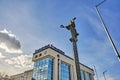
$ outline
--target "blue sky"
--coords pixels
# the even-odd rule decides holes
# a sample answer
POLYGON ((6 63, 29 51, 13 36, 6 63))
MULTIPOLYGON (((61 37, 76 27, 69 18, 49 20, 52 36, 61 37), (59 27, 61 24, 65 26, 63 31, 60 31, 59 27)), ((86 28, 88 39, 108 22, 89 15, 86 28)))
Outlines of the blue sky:
MULTIPOLYGON (((31 68, 31 66, 27 66, 27 63, 31 63, 29 61, 27 62, 21 62, 25 59, 31 60, 30 59, 30 57, 34 51, 34 50, 39 48, 48 44, 52 44, 58 48, 62 50, 68 55, 71 57, 73 56, 72 51, 72 45, 69 39, 71 36, 69 31, 65 29, 62 29, 59 27, 62 23, 63 25, 67 25, 69 24, 69 20, 73 18, 73 17, 77 17, 76 22, 75 20, 77 32, 79 33, 77 45, 78 46, 79 58, 80 62, 92 68, 96 66, 100 80, 104 80, 103 77, 102 72, 106 70, 108 70, 107 71, 106 75, 109 80, 119 80, 120 78, 120 71, 118 70, 120 66, 120 63, 117 58, 106 35, 102 25, 97 14, 95 10, 95 5, 102 1, 103 0, 51 0, 18 0, 0 0, 0 34, 1 38, 0 47, 0 66, 1 72, 5 72, 9 74, 20 73, 18 72, 23 71, 29 68, 31 68), (12 71, 14 69, 17 70, 12 72, 8 70, 8 66, 12 71), (9 36, 9 40, 6 36, 5 35, 9 36), (19 63, 14 61, 19 60, 19 63), (10 35, 14 35, 11 38, 10 35), (14 40, 15 42, 12 41, 14 40)), ((120 52, 120 35, 119 29, 120 15, 120 0, 107 0, 104 4, 99 7, 101 14, 114 41, 119 52, 120 52)))

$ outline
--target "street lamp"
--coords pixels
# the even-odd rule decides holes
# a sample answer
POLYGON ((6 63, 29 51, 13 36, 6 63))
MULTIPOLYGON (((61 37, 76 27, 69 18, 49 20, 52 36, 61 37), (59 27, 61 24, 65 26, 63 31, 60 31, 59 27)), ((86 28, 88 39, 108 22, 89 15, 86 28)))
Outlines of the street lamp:
POLYGON ((97 80, 99 80, 96 68, 94 65, 94 72, 95 70, 97 80))
POLYGON ((106 78, 105 74, 107 71, 106 69, 103 73, 104 79, 106 80, 106 78))
POLYGON ((72 43, 73 51, 75 64, 76 70, 77 80, 81 80, 80 66, 79 61, 78 53, 77 48, 77 36, 79 35, 76 30, 75 27, 75 23, 74 22, 76 18, 72 18, 74 19, 70 20, 70 24, 67 26, 60 25, 62 26, 59 27, 64 28, 65 28, 71 32, 72 38, 70 38, 70 40, 72 43))
POLYGON ((101 2, 95 6, 96 11, 101 21, 107 36, 112 46, 112 47, 114 50, 117 56, 119 61, 120 61, 120 55, 115 45, 109 32, 106 25, 105 24, 105 23, 101 15, 99 9, 98 11, 98 7, 106 1, 107 0, 105 0, 101 2))

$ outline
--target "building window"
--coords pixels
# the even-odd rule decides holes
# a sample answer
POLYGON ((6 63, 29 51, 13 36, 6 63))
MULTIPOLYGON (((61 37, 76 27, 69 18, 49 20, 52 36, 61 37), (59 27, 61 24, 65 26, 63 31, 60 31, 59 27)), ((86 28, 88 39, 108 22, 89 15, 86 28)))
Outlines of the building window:
POLYGON ((39 55, 35 55, 35 58, 39 57, 37 56, 39 55))
POLYGON ((91 78, 90 73, 86 72, 86 80, 91 80, 91 78))
POLYGON ((53 59, 51 58, 46 58, 42 60, 40 60, 35 62, 34 65, 33 73, 32 80, 53 80, 53 59))
POLYGON ((61 56, 57 55, 58 58, 61 56))
POLYGON ((80 70, 81 74, 81 79, 84 80, 85 80, 85 72, 82 70, 80 70))
POLYGON ((45 51, 44 54, 47 54, 47 51, 45 51))
POLYGON ((39 54, 39 57, 43 55, 41 54, 39 54))
POLYGON ((67 64, 61 61, 61 80, 71 80, 70 75, 70 65, 67 64))

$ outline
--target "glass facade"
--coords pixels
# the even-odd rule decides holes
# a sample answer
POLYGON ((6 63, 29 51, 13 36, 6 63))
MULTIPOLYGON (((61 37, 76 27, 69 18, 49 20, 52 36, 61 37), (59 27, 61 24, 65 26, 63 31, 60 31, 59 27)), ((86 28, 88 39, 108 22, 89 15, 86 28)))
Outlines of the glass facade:
POLYGON ((82 80, 93 80, 91 78, 91 74, 82 70, 80 70, 81 74, 81 76, 82 80))
POLYGON ((33 73, 32 80, 53 80, 53 59, 51 58, 44 58, 46 59, 39 60, 34 63, 34 68, 33 73))
POLYGON ((61 69, 60 67, 61 71, 61 80, 71 80, 70 75, 70 66, 67 64, 61 61, 61 66, 60 64, 61 69))
POLYGON ((81 75, 82 80, 85 80, 85 73, 82 69, 81 71, 80 69, 81 75))
POLYGON ((91 80, 90 73, 86 72, 86 80, 91 80))

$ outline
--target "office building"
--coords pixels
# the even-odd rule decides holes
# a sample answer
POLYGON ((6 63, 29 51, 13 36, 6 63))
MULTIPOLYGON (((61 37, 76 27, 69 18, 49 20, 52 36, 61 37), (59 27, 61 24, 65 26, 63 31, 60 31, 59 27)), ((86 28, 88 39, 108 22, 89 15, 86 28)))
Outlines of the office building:
MULTIPOLYGON (((41 48, 35 51, 35 53, 33 55, 33 59, 32 59, 34 62, 33 75, 32 80, 76 80, 76 73, 75 64, 73 58, 70 57, 65 54, 64 52, 57 48, 52 45, 48 45, 46 46, 41 48)), ((94 77, 94 73, 93 69, 90 68, 80 63, 81 75, 82 80, 94 80, 93 75, 94 77)))

